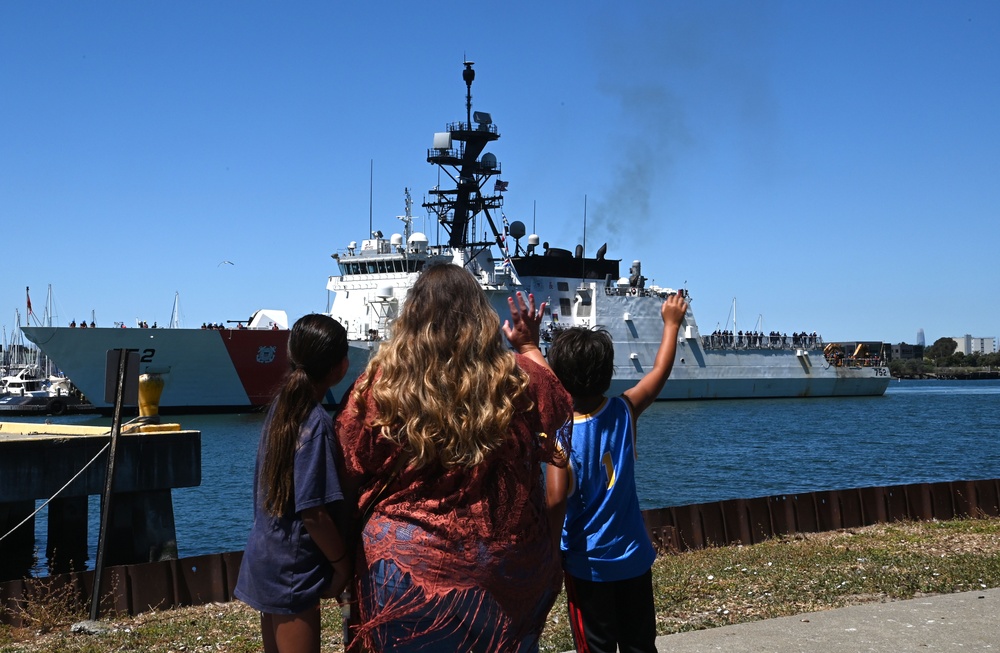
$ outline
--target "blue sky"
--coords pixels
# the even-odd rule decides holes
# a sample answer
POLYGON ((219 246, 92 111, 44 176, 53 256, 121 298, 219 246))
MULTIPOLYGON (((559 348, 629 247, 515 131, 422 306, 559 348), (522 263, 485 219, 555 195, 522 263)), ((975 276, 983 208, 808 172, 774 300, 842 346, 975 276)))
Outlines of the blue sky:
POLYGON ((915 341, 921 327, 929 344, 940 336, 1000 336, 995 255, 1000 219, 1000 2, 372 2, 8 2, 0 3, 0 234, 5 264, 0 287, 0 323, 11 338, 17 308, 25 318, 25 287, 39 315, 51 285, 58 324, 95 317, 99 324, 168 321, 176 291, 184 327, 247 317, 257 308, 283 308, 293 317, 327 308, 326 277, 336 271, 330 255, 363 238, 369 227, 399 232, 405 187, 412 189, 416 213, 438 176, 424 158, 434 132, 464 117, 463 59, 475 60, 474 108, 490 112, 502 136, 493 148, 509 184, 503 211, 555 246, 571 249, 583 239, 585 209, 588 254, 607 241, 608 257, 643 261, 643 272, 658 285, 688 288, 703 333, 731 324, 735 300, 738 329, 817 331, 829 340, 915 341))

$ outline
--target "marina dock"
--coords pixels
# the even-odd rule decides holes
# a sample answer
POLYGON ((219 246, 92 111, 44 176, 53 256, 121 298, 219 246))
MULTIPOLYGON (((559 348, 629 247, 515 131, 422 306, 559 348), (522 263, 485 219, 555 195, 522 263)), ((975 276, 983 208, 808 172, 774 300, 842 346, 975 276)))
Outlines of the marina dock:
MULTIPOLYGON (((88 496, 102 494, 105 486, 110 429, 99 427, 31 424, 0 422, 0 538, 0 580, 25 577, 35 565, 35 513, 37 500, 49 500, 45 558, 50 574, 86 570, 88 533, 88 496)), ((106 563, 110 566, 152 562, 177 558, 176 536, 171 489, 201 484, 201 431, 182 430, 178 424, 157 424, 123 429, 118 445, 108 529, 106 563)))

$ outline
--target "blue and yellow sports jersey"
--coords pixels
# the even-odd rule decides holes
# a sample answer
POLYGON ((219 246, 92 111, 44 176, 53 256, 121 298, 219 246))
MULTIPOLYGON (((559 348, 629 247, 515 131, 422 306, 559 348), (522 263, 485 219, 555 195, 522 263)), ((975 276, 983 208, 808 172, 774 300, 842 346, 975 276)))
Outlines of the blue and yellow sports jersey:
POLYGON ((607 398, 595 412, 574 418, 572 451, 569 464, 570 484, 562 540, 565 570, 572 576, 583 579, 604 582, 633 578, 644 573, 651 567, 656 555, 648 536, 639 506, 635 481, 635 425, 630 407, 623 397, 607 398))

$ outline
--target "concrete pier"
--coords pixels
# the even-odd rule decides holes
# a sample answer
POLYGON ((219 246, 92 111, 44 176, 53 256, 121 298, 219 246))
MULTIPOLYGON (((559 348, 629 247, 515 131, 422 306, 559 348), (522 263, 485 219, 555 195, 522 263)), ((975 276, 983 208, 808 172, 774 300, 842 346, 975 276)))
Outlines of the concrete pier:
MULTIPOLYGON (((181 430, 177 424, 145 425, 132 430, 123 427, 118 446, 108 531, 105 565, 111 566, 176 559, 177 551, 171 488, 198 486, 201 481, 200 431, 181 430)), ((88 463, 110 441, 110 428, 0 422, 0 537, 7 533, 35 510, 36 501, 49 499, 88 463)), ((88 495, 104 493, 108 450, 103 451, 48 507, 46 562, 52 573, 85 570, 87 558, 88 495)), ((26 576, 35 563, 34 518, 0 541, 0 581, 26 576)))

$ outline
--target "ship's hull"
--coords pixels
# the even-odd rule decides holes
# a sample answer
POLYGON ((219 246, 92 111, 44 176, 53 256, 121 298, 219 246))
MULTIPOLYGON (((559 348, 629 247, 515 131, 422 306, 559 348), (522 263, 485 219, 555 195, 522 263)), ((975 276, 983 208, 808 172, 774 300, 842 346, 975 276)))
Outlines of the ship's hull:
MULTIPOLYGON (((148 329, 41 327, 21 327, 26 337, 40 348, 72 381, 96 408, 106 413, 112 406, 106 399, 106 351, 117 349, 130 349, 138 351, 141 373, 160 373, 165 380, 159 411, 166 414, 205 412, 237 412, 255 409, 269 403, 288 369, 287 356, 288 330, 226 329, 148 329)), ((336 403, 367 362, 367 351, 352 349, 350 370, 346 379, 327 394, 327 403, 336 403)))
MULTIPOLYGON (((681 341, 670 376, 657 400, 683 400, 883 396, 891 379, 887 367, 837 367, 827 364, 820 350, 751 350, 716 353, 698 351, 698 346, 681 341)), ((615 373, 608 394, 617 395, 634 386, 649 369, 655 359, 656 347, 648 345, 634 348, 623 356, 616 351, 615 373)), ((355 341, 352 346, 367 353, 371 344, 355 341)))
MULTIPOLYGON (((113 349, 136 349, 139 353, 141 373, 161 373, 165 381, 159 410, 166 414, 205 412, 241 412, 268 404, 287 369, 287 330, 139 329, 75 329, 63 327, 22 327, 27 338, 36 344, 76 385, 97 410, 107 412, 112 406, 105 398, 107 385, 106 352, 113 349)), ((875 396, 883 395, 891 378, 886 367, 831 366, 819 350, 797 349, 705 350, 696 338, 680 338, 674 368, 659 398, 677 400, 794 397, 875 396)), ((630 327, 610 321, 604 325, 616 338, 616 373, 609 393, 619 393, 630 387, 647 372, 655 357, 658 341, 629 339, 630 327)), ((374 342, 354 341, 350 350, 351 366, 346 379, 327 394, 327 403, 336 404, 368 361, 374 342)), ((634 315, 630 321, 656 320, 660 317, 634 315)))
MULTIPOLYGON (((835 367, 828 364, 819 350, 754 350, 719 352, 705 351, 690 343, 680 343, 673 370, 658 399, 728 399, 859 396, 882 396, 891 378, 886 367, 835 367)), ((620 393, 632 386, 648 368, 634 359, 626 362, 618 360, 616 366, 619 371, 612 384, 611 393, 620 393)), ((650 366, 654 359, 655 351, 650 351, 645 359, 650 366)))
MULTIPOLYGON (((235 412, 255 409, 270 402, 288 368, 286 352, 288 329, 146 329, 39 327, 22 327, 23 333, 49 357, 99 411, 106 412, 112 407, 106 399, 106 351, 131 348, 139 353, 140 373, 161 373, 165 382, 160 404, 161 413, 210 412, 235 412)), ((690 310, 680 331, 673 370, 658 399, 683 400, 798 397, 881 396, 891 381, 887 366, 850 360, 830 363, 820 346, 712 347, 701 335, 690 310)), ((520 286, 484 285, 484 289, 501 318, 509 314, 507 299, 514 291, 529 292, 548 304, 542 350, 560 329, 572 326, 608 329, 615 344, 615 374, 609 393, 618 394, 633 386, 653 365, 663 324, 659 312, 663 297, 650 291, 622 291, 599 282, 545 277, 522 277, 520 286)), ((364 340, 363 335, 376 330, 380 338, 390 335, 386 327, 397 313, 415 276, 394 279, 400 299, 385 301, 381 319, 373 312, 364 320, 353 317, 380 303, 363 292, 339 293, 331 313, 346 326, 351 340, 349 373, 327 396, 327 404, 336 404, 365 366, 379 340, 364 340)))

